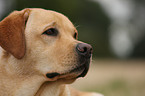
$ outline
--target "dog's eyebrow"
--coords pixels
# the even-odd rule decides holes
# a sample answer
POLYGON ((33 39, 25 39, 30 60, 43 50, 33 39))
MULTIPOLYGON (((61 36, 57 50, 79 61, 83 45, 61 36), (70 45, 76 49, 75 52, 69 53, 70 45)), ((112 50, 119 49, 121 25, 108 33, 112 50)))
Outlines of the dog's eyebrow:
POLYGON ((45 25, 44 27, 44 31, 45 30, 52 26, 53 27, 57 26, 56 25, 56 22, 54 21, 50 23, 45 25))

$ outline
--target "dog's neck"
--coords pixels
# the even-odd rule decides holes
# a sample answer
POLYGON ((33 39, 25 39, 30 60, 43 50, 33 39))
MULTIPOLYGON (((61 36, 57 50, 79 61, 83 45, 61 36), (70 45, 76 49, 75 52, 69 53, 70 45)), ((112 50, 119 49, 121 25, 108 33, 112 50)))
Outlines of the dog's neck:
POLYGON ((56 81, 54 82, 46 82, 43 84, 42 85, 38 91, 37 92, 35 96, 70 96, 70 92, 68 86, 66 84, 62 84, 62 82, 56 81))
POLYGON ((65 90, 69 90, 65 87, 66 86, 62 84, 65 82, 46 82, 42 77, 42 76, 37 75, 25 77, 16 77, 16 74, 13 78, 13 75, 10 74, 10 76, 8 73, 4 75, 3 74, 1 71, 0 76, 1 76, 0 83, 0 92, 2 96, 69 96, 68 92, 70 91, 67 91, 67 95, 65 91, 65 90))
POLYGON ((15 94, 15 96, 70 96, 70 95, 69 92, 68 94, 69 90, 66 86, 67 85, 64 85, 60 82, 47 82, 41 83, 43 82, 35 81, 37 80, 33 78, 33 79, 27 81, 22 83, 22 85, 21 85, 19 90, 18 88, 15 94), (67 89, 67 93, 66 91, 67 89))
MULTIPOLYGON (((12 62, 7 62, 7 64, 6 64, 2 62, 6 62, 6 59, 3 59, 3 52, 0 51, 1 58, 0 63, 0 77, 1 75, 0 84, 0 92, 2 96, 69 96, 69 89, 65 86, 63 81, 51 82, 47 82, 43 79, 41 75, 40 76, 32 73, 28 75, 25 74, 21 75, 20 76, 21 72, 22 71, 18 72, 17 68, 14 68, 12 62), (67 92, 64 91, 68 90, 67 91, 67 92), (17 72, 19 73, 16 73, 17 72)), ((17 64, 15 61, 14 64, 17 64)))

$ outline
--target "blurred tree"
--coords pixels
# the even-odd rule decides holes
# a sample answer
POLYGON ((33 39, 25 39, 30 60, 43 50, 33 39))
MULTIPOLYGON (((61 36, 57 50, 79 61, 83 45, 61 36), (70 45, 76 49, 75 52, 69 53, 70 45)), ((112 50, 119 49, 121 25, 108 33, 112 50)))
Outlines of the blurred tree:
POLYGON ((108 39, 108 27, 110 23, 109 19, 98 4, 88 0, 15 0, 16 3, 15 10, 20 10, 26 8, 42 8, 52 10, 65 14, 74 24, 77 28, 79 32, 79 40, 89 43, 93 46, 94 54, 94 56, 101 57, 108 57, 112 55, 110 51, 108 39))
POLYGON ((110 24, 110 22, 108 18, 104 12, 101 8, 99 4, 92 2, 91 2, 87 0, 82 0, 82 2, 80 4, 79 10, 80 10, 79 14, 75 14, 79 16, 79 19, 77 24, 78 24, 81 26, 78 28, 80 32, 79 37, 80 40, 90 43, 93 46, 94 56, 101 57, 109 57, 111 56, 110 47, 109 49, 108 31, 108 27, 110 24))
POLYGON ((137 44, 134 49, 133 54, 132 52, 131 57, 136 58, 144 58, 145 56, 145 50, 144 52, 145 48, 145 35, 144 38, 139 42, 137 44))
POLYGON ((0 0, 0 20, 5 17, 8 15, 6 14, 8 14, 12 11, 13 7, 14 3, 15 4, 14 0, 0 0))
POLYGON ((135 5, 133 15, 131 19, 131 24, 135 26, 136 32, 136 33, 133 39, 135 38, 136 39, 135 42, 136 40, 135 44, 134 49, 131 55, 132 58, 145 58, 145 29, 144 24, 145 26, 145 19, 144 21, 145 17, 145 12, 144 14, 145 6, 145 0, 134 0, 135 5))

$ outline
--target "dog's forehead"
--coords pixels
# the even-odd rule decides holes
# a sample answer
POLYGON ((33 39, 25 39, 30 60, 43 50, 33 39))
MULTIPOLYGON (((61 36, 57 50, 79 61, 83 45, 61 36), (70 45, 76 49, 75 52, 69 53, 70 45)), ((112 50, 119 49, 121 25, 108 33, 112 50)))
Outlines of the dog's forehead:
POLYGON ((41 9, 31 9, 31 14, 29 15, 31 15, 33 19, 31 20, 34 20, 34 23, 40 25, 38 26, 43 25, 41 26, 45 25, 44 26, 49 24, 53 22, 55 22, 59 27, 64 28, 71 29, 75 29, 74 25, 72 23, 67 17, 60 13, 54 11, 41 9))

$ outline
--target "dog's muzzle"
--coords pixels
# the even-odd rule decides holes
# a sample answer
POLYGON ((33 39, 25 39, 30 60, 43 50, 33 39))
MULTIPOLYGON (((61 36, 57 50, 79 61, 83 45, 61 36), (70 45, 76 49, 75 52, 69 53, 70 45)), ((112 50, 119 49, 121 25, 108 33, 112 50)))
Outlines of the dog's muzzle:
POLYGON ((79 65, 78 69, 77 67, 78 71, 85 70, 77 77, 83 77, 87 74, 89 67, 90 63, 90 59, 92 55, 92 52, 93 50, 91 45, 84 43, 79 43, 78 45, 77 43, 76 50, 77 54, 78 53, 79 63, 78 67, 79 65))
MULTIPOLYGON (((77 76, 72 78, 76 78, 83 77, 87 74, 89 67, 90 63, 90 59, 92 55, 92 46, 88 44, 84 43, 78 43, 76 46, 76 52, 78 55, 78 63, 75 68, 69 71, 70 72, 62 73, 63 74, 55 72, 53 73, 48 73, 47 72, 46 77, 50 79, 53 79, 56 80, 54 79, 58 77, 61 78, 65 76, 66 78, 68 74, 69 77, 69 74, 76 73, 74 74, 78 74, 78 76, 76 75, 77 76)), ((71 80, 71 77, 70 78, 71 80)))

